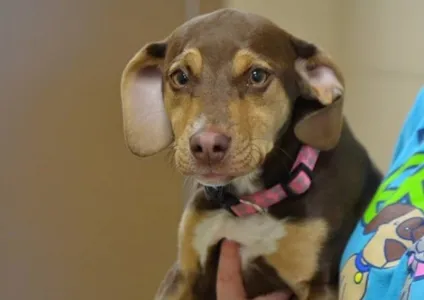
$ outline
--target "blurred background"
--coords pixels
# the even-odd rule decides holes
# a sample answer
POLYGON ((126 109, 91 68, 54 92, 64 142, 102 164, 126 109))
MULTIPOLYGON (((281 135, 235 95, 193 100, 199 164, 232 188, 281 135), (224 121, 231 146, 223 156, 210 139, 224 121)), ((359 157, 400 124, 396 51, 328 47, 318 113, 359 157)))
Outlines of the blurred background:
POLYGON ((160 281, 176 256, 176 235, 178 220, 182 209, 181 178, 169 165, 164 155, 142 160, 135 157, 126 149, 122 133, 119 83, 122 70, 129 58, 146 42, 163 38, 175 27, 194 15, 229 6, 262 14, 299 37, 315 42, 331 53, 344 71, 347 80, 346 113, 356 134, 365 144, 381 169, 386 171, 398 132, 419 88, 424 85, 423 1, 373 0, 266 0, 157 0, 153 1, 137 0, 118 1, 106 0, 1 0, 0 5, 0 125, 1 145, 0 168, 0 300, 34 300, 151 299, 160 281))

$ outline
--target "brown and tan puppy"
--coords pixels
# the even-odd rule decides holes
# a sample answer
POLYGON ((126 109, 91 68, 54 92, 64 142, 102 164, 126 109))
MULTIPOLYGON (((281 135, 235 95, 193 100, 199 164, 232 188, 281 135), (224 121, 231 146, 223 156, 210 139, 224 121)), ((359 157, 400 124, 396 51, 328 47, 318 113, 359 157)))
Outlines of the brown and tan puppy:
POLYGON ((173 300, 216 299, 215 289, 218 253, 221 239, 227 238, 240 243, 245 287, 249 298, 287 288, 293 291, 298 299, 332 299, 337 297, 340 256, 354 226, 380 182, 381 176, 370 160, 367 153, 351 132, 342 115, 344 84, 341 73, 328 55, 314 45, 294 37, 263 17, 230 9, 225 9, 197 17, 183 24, 163 40, 147 44, 130 60, 123 73, 121 85, 124 128, 127 144, 134 154, 144 157, 152 155, 167 148, 172 152, 176 168, 195 182, 193 194, 184 211, 179 230, 178 259, 162 283, 155 300, 173 300), (290 171, 304 145, 316 150, 319 156, 311 175, 312 183, 303 193, 288 193, 286 184, 295 177, 290 171), (233 215, 231 209, 242 200, 277 186, 285 186, 288 197, 280 197, 272 206, 263 208, 244 200, 243 205, 255 208, 256 213, 245 216, 233 215))

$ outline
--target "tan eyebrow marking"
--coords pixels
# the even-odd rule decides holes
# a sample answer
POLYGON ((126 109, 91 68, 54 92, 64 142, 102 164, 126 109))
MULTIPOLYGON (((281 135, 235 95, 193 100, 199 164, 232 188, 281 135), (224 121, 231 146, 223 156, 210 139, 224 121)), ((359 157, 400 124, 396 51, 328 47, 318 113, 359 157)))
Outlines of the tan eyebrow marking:
POLYGON ((251 51, 246 49, 240 49, 234 56, 232 66, 232 73, 233 77, 237 77, 241 75, 249 69, 252 65, 256 65, 261 66, 267 69, 271 69, 271 66, 265 61, 258 56, 258 55, 251 51))
POLYGON ((203 64, 202 56, 200 52, 197 48, 190 48, 181 53, 170 66, 169 71, 171 73, 180 67, 184 65, 188 67, 195 76, 199 77, 201 73, 202 69, 202 62, 203 64))

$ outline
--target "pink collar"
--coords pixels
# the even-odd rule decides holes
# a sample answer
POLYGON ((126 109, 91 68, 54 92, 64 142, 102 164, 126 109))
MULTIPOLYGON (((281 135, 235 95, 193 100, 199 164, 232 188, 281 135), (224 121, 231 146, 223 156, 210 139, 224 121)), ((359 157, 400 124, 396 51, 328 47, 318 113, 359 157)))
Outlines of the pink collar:
POLYGON ((208 197, 219 201, 220 205, 227 209, 235 215, 240 217, 258 213, 258 212, 263 213, 271 206, 293 195, 300 195, 306 192, 310 187, 312 183, 312 172, 318 159, 319 154, 319 150, 313 148, 309 146, 303 145, 300 150, 296 160, 291 170, 290 178, 287 184, 278 184, 266 190, 260 191, 250 195, 243 196, 239 199, 225 192, 221 189, 209 188, 210 187, 204 188, 208 197))

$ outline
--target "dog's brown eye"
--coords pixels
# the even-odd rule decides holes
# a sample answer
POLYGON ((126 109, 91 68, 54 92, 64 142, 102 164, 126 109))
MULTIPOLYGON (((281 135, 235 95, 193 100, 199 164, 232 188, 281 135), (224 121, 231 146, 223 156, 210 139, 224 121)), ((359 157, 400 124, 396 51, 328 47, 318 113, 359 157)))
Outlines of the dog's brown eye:
POLYGON ((267 71, 259 68, 256 68, 252 70, 250 76, 250 83, 254 85, 259 85, 264 84, 267 80, 269 75, 267 71))
POLYGON ((189 77, 188 76, 185 72, 181 70, 176 70, 171 76, 171 78, 175 86, 176 85, 178 87, 182 87, 186 85, 189 81, 189 77))

